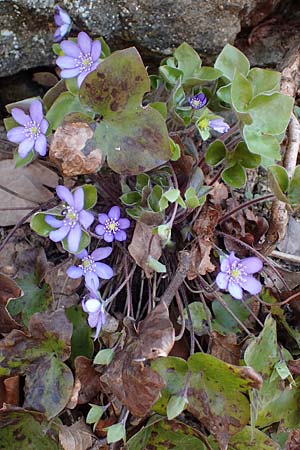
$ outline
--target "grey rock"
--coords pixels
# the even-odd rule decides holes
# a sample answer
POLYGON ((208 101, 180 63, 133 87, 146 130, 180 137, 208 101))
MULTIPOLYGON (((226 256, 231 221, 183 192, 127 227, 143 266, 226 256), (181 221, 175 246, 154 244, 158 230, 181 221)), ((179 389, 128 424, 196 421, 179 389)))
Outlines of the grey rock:
MULTIPOLYGON (((112 0, 63 0, 58 3, 69 13, 73 20, 75 28, 86 31, 92 36, 102 35, 114 49, 134 45, 145 55, 161 56, 171 54, 172 50, 184 41, 189 43, 210 62, 226 43, 233 43, 243 24, 249 26, 269 14, 278 4, 280 0, 199 0, 134 0, 130 1, 112 0)), ((55 0, 0 0, 0 77, 13 74, 24 69, 50 65, 55 61, 51 48, 54 29, 53 16, 55 0)))

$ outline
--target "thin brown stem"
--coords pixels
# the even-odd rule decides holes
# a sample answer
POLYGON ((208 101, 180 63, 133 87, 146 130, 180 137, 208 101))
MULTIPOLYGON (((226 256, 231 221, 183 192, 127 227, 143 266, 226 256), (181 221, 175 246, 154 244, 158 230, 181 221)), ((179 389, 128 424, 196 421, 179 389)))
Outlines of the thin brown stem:
POLYGON ((268 200, 272 200, 274 199, 274 195, 273 194, 269 194, 264 196, 250 200, 244 203, 239 205, 224 215, 219 219, 218 224, 219 224, 225 221, 233 215, 238 212, 255 204, 257 204, 268 200))

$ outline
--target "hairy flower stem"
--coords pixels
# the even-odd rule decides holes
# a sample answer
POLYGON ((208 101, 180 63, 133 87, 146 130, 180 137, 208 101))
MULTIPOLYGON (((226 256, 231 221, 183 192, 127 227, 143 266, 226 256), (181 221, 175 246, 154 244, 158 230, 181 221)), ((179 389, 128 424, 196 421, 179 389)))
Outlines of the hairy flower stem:
POLYGON ((271 200, 275 199, 273 194, 269 194, 264 196, 250 200, 242 204, 238 205, 238 206, 227 213, 219 219, 218 224, 222 223, 239 211, 240 211, 253 205, 256 204, 263 202, 267 200, 271 200))

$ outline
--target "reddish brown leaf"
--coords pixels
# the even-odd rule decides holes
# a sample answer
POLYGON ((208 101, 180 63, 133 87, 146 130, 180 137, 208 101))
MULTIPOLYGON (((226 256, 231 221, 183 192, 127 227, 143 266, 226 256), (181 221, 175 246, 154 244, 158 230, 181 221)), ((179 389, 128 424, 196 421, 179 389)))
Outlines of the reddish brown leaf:
POLYGON ((7 303, 9 299, 14 298, 18 298, 21 294, 21 290, 17 284, 12 280, 6 276, 0 273, 0 333, 9 333, 11 330, 20 328, 20 325, 16 321, 12 319, 6 308, 7 303))
POLYGON ((124 348, 117 351, 115 357, 105 373, 101 376, 101 380, 104 384, 106 392, 112 392, 129 410, 133 415, 142 417, 147 414, 158 397, 161 390, 164 385, 162 378, 147 365, 147 360, 156 358, 159 356, 167 356, 171 349, 174 343, 174 330, 171 322, 169 319, 168 309, 164 303, 160 303, 149 315, 146 319, 140 322, 135 333, 127 338, 124 348))
POLYGON ((19 376, 14 376, 4 379, 0 379, 0 408, 2 408, 3 404, 7 404, 15 406, 19 406, 19 376))
POLYGON ((300 448, 300 431, 299 429, 295 429, 290 432, 288 439, 285 445, 284 450, 299 450, 300 448))
POLYGON ((85 404, 92 400, 103 388, 102 384, 100 380, 100 374, 95 369, 91 360, 83 356, 78 356, 75 360, 75 380, 80 383, 80 389, 78 395, 78 404, 85 404))
POLYGON ((235 334, 231 333, 224 336, 215 331, 211 335, 212 342, 211 347, 211 354, 216 357, 230 364, 239 365, 240 356, 241 348, 241 344, 237 344, 237 337, 235 334))

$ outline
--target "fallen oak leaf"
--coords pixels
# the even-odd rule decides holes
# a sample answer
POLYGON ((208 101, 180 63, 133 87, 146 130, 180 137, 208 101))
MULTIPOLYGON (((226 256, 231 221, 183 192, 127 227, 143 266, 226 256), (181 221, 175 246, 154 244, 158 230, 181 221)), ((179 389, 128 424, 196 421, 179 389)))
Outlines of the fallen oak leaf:
POLYGON ((174 344, 174 329, 169 318, 168 309, 164 302, 161 302, 144 320, 140 322, 136 331, 131 329, 131 335, 127 336, 124 348, 117 351, 112 362, 100 379, 103 384, 106 393, 112 392, 123 405, 127 407, 132 414, 139 417, 144 417, 150 410, 152 406, 157 399, 164 384, 163 380, 160 375, 152 370, 147 364, 147 360, 155 359, 160 356, 167 356, 174 344))

